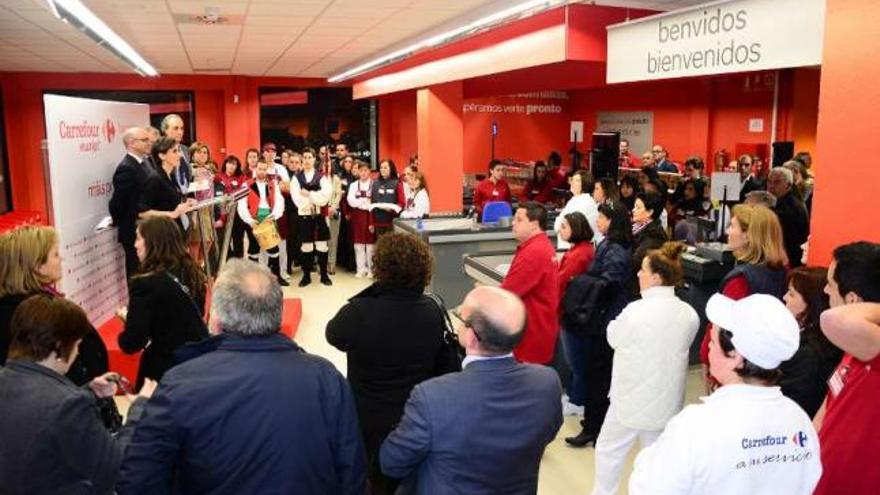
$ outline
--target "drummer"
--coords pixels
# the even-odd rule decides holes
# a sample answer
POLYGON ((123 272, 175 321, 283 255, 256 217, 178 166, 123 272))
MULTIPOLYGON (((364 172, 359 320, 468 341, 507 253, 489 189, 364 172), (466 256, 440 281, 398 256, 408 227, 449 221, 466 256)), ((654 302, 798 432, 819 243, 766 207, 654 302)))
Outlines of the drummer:
POLYGON ((281 217, 284 211, 284 200, 280 189, 274 180, 269 180, 268 172, 270 165, 265 161, 258 161, 254 173, 254 178, 248 182, 248 195, 239 201, 237 209, 238 215, 246 225, 246 231, 248 239, 248 258, 254 262, 258 261, 261 248, 269 255, 269 268, 276 277, 280 285, 285 286, 290 284, 280 275, 280 252, 279 248, 280 240, 275 222, 281 217))

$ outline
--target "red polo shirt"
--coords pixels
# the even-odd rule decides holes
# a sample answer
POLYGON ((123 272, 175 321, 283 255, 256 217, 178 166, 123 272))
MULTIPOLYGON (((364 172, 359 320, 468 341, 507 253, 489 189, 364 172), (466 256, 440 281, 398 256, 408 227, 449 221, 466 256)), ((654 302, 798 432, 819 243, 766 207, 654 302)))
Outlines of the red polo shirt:
POLYGON ((868 362, 861 361, 847 353, 829 381, 829 390, 826 403, 826 413, 819 434, 823 474, 813 495, 868 495, 880 492, 880 464, 877 460, 880 449, 880 406, 877 401, 880 396, 880 355, 868 362))
POLYGON ((553 359, 559 326, 557 313, 559 301, 558 270, 554 247, 545 233, 541 232, 527 240, 518 246, 513 261, 501 287, 516 294, 523 300, 527 315, 527 326, 522 341, 513 352, 517 360, 530 363, 549 364, 553 359))
POLYGON ((502 178, 496 184, 487 178, 479 183, 474 190, 474 205, 479 216, 482 216, 483 207, 487 202, 502 201, 512 203, 512 198, 510 189, 506 180, 502 178))

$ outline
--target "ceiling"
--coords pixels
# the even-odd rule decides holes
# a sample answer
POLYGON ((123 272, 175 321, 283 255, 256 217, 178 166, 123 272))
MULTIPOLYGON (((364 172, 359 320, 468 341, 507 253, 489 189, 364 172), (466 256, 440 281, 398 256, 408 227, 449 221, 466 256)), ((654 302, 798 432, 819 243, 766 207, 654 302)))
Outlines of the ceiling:
MULTIPOLYGON (((517 3, 522 0, 110 0, 82 0, 85 4, 162 74, 238 74, 260 76, 326 77, 407 43, 517 3), (193 19, 205 14, 208 7, 217 8, 225 21, 208 26, 193 19)), ((0 71, 108 72, 131 73, 131 68, 72 27, 55 18, 44 0, 0 0, 0 71)), ((597 4, 661 10, 671 10, 702 3, 706 0, 598 0, 597 4)))

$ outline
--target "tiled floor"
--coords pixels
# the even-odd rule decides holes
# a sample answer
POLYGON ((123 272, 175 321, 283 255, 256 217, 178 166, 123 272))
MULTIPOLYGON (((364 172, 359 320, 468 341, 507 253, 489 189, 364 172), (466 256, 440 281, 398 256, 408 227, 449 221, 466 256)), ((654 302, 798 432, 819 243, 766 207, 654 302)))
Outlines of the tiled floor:
MULTIPOLYGON (((325 287, 316 280, 309 287, 301 288, 296 286, 300 276, 298 271, 292 279, 291 287, 284 289, 285 297, 297 297, 303 300, 303 317, 295 339, 306 351, 322 356, 329 360, 344 374, 346 370, 346 356, 328 344, 324 337, 325 325, 350 297, 369 285, 369 280, 355 278, 352 274, 339 272, 334 278, 333 287, 325 287)), ((567 417, 557 437, 548 447, 542 460, 539 483, 539 495, 586 495, 592 489, 594 466, 594 452, 593 448, 575 449, 566 446, 563 438, 577 433, 580 429, 578 418, 567 417)), ((701 387, 698 369, 692 369, 688 376, 687 403, 695 402, 699 396, 701 387)), ((120 409, 127 409, 123 399, 119 399, 120 409)), ((625 480, 619 493, 626 493, 625 480)))

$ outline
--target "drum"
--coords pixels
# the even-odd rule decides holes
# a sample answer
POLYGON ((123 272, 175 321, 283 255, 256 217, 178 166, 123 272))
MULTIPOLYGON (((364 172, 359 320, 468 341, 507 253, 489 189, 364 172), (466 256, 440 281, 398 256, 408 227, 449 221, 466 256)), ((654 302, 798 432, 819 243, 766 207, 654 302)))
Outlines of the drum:
POLYGON ((281 241, 274 219, 269 217, 262 222, 256 223, 252 228, 254 236, 262 250, 269 250, 279 245, 281 241))

